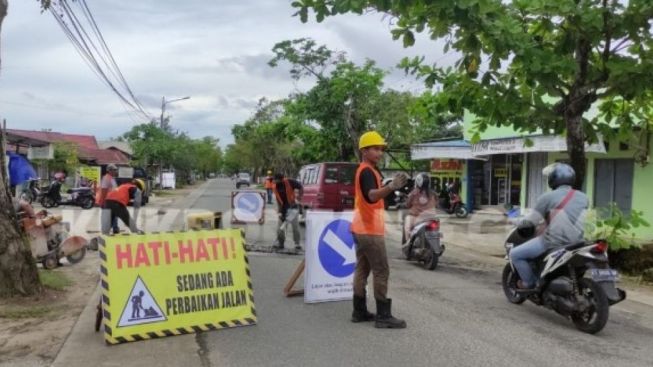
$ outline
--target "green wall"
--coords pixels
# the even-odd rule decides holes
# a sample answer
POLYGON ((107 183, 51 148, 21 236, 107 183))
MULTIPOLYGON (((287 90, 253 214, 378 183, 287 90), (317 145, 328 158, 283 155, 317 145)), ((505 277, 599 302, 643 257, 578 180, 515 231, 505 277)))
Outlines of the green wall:
MULTIPOLYGON (((652 225, 649 227, 641 227, 633 230, 637 238, 642 241, 653 241, 653 190, 651 189, 653 185, 653 164, 649 164, 644 167, 639 163, 635 163, 633 180, 632 205, 632 209, 643 212, 644 218, 652 225)), ((587 153, 586 193, 589 198, 591 207, 593 205, 595 188, 599 183, 595 181, 595 159, 612 159, 625 158, 632 159, 636 153, 632 149, 624 151, 619 149, 619 142, 616 140, 610 140, 609 145, 609 150, 606 154, 594 153, 587 153)), ((567 159, 567 153, 561 152, 548 153, 548 162, 552 163, 562 159, 567 159)), ((522 198, 525 198, 527 189, 525 185, 522 188, 522 198)), ((653 143, 649 146, 649 152, 653 147, 653 143)), ((522 205, 525 206, 524 200, 522 205)))

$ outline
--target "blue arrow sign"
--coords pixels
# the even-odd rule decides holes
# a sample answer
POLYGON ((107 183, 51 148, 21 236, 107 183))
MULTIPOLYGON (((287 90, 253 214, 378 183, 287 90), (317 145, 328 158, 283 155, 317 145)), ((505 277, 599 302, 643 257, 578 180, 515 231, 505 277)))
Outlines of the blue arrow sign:
POLYGON ((320 263, 327 273, 335 277, 343 278, 349 276, 354 272, 356 263, 356 254, 353 235, 350 230, 351 222, 347 220, 338 219, 331 222, 325 227, 320 236, 318 244, 318 252, 320 263))
POLYGON ((240 195, 237 201, 236 206, 238 209, 246 213, 256 214, 260 207, 260 195, 253 193, 245 193, 240 195))

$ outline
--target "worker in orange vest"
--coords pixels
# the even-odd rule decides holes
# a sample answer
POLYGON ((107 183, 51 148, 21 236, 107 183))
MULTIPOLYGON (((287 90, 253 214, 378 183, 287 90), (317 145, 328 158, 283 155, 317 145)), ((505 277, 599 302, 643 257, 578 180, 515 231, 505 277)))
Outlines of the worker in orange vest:
POLYGON ((392 316, 391 309, 391 299, 387 298, 389 267, 385 244, 385 237, 384 198, 407 184, 407 177, 400 173, 395 176, 391 183, 383 187, 381 183, 382 177, 377 166, 383 155, 387 144, 382 136, 373 130, 362 135, 359 141, 359 148, 362 159, 355 176, 355 196, 354 215, 351 228, 356 246, 356 255, 357 259, 353 287, 353 307, 352 322, 375 321, 375 328, 406 328, 406 322, 392 316), (377 315, 368 312, 366 302, 366 285, 370 272, 373 272, 374 288, 374 296, 376 301, 377 315))
POLYGON ((284 223, 291 224, 293 232, 293 238, 295 245, 295 250, 301 250, 300 240, 299 219, 299 206, 303 193, 303 185, 296 180, 285 178, 283 174, 279 173, 274 176, 275 185, 273 190, 277 200, 279 217, 277 233, 277 242, 274 248, 278 250, 284 248, 285 236, 285 228, 284 223), (297 194, 294 193, 297 189, 297 194))
POLYGON ((121 185, 108 193, 102 209, 101 224, 102 235, 108 235, 110 231, 112 222, 118 218, 129 227, 132 233, 143 233, 138 228, 136 224, 136 219, 138 216, 138 211, 141 205, 142 197, 142 193, 145 188, 145 184, 143 180, 139 179, 134 179, 133 181, 121 185), (133 219, 131 218, 127 207, 132 199, 135 211, 133 219))
POLYGON ((264 185, 267 195, 267 204, 272 204, 272 201, 273 193, 275 185, 274 178, 272 174, 272 171, 268 170, 270 171, 267 171, 267 177, 265 178, 264 185))

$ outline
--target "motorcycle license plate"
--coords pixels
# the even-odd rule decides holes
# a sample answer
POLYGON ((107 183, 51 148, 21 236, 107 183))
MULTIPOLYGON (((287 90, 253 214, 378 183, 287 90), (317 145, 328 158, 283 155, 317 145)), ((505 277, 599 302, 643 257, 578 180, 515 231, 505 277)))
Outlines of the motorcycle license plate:
POLYGON ((593 280, 599 282, 607 282, 609 281, 614 282, 618 280, 619 279, 619 275, 617 271, 613 269, 591 269, 591 275, 593 280))

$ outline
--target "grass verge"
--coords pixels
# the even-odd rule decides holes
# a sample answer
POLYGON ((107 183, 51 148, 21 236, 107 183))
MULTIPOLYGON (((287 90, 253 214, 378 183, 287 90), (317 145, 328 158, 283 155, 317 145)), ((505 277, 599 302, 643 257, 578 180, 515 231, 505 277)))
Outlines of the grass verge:
POLYGON ((39 275, 42 285, 47 288, 58 291, 63 291, 67 287, 73 284, 71 280, 67 276, 62 273, 55 271, 51 270, 47 270, 39 269, 39 275))

